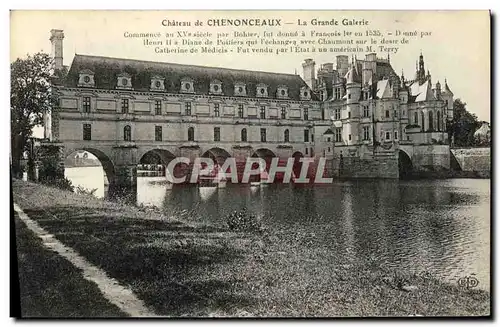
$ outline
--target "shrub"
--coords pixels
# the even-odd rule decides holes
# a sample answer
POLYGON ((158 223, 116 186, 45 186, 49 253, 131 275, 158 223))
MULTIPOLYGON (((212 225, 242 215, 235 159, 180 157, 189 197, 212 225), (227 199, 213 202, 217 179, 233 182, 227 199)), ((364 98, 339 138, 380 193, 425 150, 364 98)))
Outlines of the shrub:
POLYGON ((230 214, 226 218, 226 222, 229 229, 235 231, 259 231, 259 232, 263 230, 261 222, 256 215, 249 213, 245 209, 241 211, 235 211, 230 214))
POLYGON ((95 192, 98 190, 96 188, 92 189, 88 189, 81 186, 77 186, 75 189, 75 192, 78 194, 88 195, 91 196, 95 196, 95 192))

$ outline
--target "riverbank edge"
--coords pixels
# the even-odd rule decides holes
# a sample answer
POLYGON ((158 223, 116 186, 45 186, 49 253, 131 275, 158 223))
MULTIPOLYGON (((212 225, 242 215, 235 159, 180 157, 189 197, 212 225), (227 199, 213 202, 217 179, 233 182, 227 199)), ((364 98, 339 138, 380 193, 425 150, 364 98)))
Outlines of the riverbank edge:
MULTIPOLYGON (((418 316, 426 316, 430 314, 423 309, 430 304, 418 302, 426 298, 439 305, 445 299, 456 307, 450 306, 449 314, 439 314, 446 316, 469 315, 489 317, 491 310, 490 294, 486 291, 460 288, 456 285, 449 285, 431 277, 409 276, 396 271, 364 271, 364 278, 368 278, 368 284, 378 288, 384 288, 380 294, 396 294, 416 302, 410 304, 416 308, 414 314, 418 316), (469 309, 477 307, 478 311, 471 314, 469 309), (464 312, 462 314, 459 308, 463 308, 464 312), (405 283, 401 283, 404 279, 405 283)), ((20 202, 21 208, 24 206, 49 209, 56 206, 72 205, 72 210, 77 213, 79 208, 88 207, 98 210, 102 210, 101 215, 106 217, 106 211, 111 209, 118 210, 129 216, 143 219, 166 220, 192 226, 192 223, 187 223, 173 217, 167 217, 157 208, 138 207, 106 200, 97 199, 91 196, 76 194, 29 182, 14 180, 13 185, 14 200, 20 202), (36 189, 35 193, 50 195, 51 202, 30 198, 30 192, 26 192, 27 187, 36 189)), ((366 290, 366 283, 362 286, 358 286, 354 277, 350 290, 356 290, 356 293, 361 294, 361 302, 368 301, 373 290, 366 290), (367 299, 363 299, 363 294, 368 294, 367 299)), ((245 308, 243 316, 280 316, 280 308, 268 308, 271 312, 255 312, 249 311, 245 308)), ((211 316, 228 316, 223 308, 211 316)), ((228 235, 235 234, 227 231, 225 241, 230 243, 232 239, 228 235)), ((362 316, 373 316, 365 307, 362 316)), ((385 295, 380 295, 380 303, 388 302, 382 297, 385 295)), ((147 302, 153 303, 155 299, 143 299, 147 302)), ((334 316, 341 317, 346 315, 340 312, 334 316)), ((237 312, 229 315, 230 316, 242 316, 237 312)), ((265 255, 272 256, 275 254, 271 253, 265 255)), ((346 316, 353 316, 349 312, 346 316)), ((224 237, 224 231, 220 235, 224 237)), ((85 257, 85 253, 80 253, 85 257)))

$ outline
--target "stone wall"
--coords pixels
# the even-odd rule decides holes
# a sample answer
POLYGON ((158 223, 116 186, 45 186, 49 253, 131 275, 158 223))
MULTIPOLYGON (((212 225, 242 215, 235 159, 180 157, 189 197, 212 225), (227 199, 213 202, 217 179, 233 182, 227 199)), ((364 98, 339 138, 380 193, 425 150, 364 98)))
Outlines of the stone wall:
POLYGON ((339 178, 357 178, 361 179, 368 178, 386 178, 397 179, 399 178, 398 159, 394 156, 382 156, 371 159, 362 159, 358 157, 344 157, 342 163, 339 168, 339 178))
POLYGON ((470 172, 491 172, 491 150, 488 146, 487 148, 467 148, 451 149, 452 158, 452 169, 461 171, 470 172))
POLYGON ((449 170, 450 166, 450 153, 448 145, 419 145, 417 146, 413 146, 413 155, 411 159, 412 160, 413 168, 415 172, 427 172, 444 171, 449 170))

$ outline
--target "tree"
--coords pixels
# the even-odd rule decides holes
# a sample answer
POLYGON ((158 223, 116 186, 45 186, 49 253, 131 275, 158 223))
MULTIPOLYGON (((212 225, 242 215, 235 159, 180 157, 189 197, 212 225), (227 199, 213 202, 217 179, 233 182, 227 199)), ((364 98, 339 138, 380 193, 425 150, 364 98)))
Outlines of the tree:
POLYGON ((21 167, 20 162, 24 151, 28 150, 28 140, 32 135, 33 127, 44 124, 44 114, 50 112, 51 108, 56 104, 57 100, 51 91, 51 86, 50 82, 52 70, 52 59, 48 54, 42 53, 37 53, 32 56, 28 55, 26 59, 18 59, 11 64, 11 97, 10 101, 11 113, 11 151, 12 169, 15 176, 18 176, 21 172, 21 167))
POLYGON ((454 146, 464 147, 475 146, 474 133, 481 125, 481 124, 478 120, 476 115, 467 111, 466 107, 466 103, 461 101, 460 99, 455 99, 453 104, 454 116, 452 120, 448 127, 449 140, 454 139, 454 146))

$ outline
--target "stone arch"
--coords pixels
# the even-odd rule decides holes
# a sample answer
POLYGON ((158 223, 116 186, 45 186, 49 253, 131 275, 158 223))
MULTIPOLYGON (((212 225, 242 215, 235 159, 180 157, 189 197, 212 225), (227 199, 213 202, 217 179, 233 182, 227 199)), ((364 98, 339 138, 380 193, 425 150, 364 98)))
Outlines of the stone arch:
POLYGON ((252 157, 256 158, 256 157, 264 159, 266 163, 266 171, 269 171, 271 164, 273 158, 278 157, 273 151, 267 148, 259 148, 253 152, 252 157))
MULTIPOLYGON (((103 170, 103 196, 106 198, 111 190, 111 193, 114 188, 116 180, 116 174, 115 163, 111 160, 112 156, 101 150, 95 148, 87 147, 77 147, 75 148, 66 148, 63 154, 65 163, 65 168, 70 168, 67 159, 71 157, 71 155, 75 154, 81 151, 85 151, 91 154, 96 157, 100 164, 103 170)), ((94 178, 97 176, 88 176, 94 178)))
POLYGON ((411 158, 407 152, 401 149, 398 152, 398 157, 399 177, 401 179, 410 178, 413 170, 413 164, 411 160, 411 158))
POLYGON ((172 159, 176 157, 173 153, 167 150, 158 148, 156 149, 152 149, 147 151, 140 157, 139 164, 162 164, 166 166, 172 159))
POLYGON ((213 160, 216 164, 222 165, 225 161, 227 158, 231 157, 230 153, 224 149, 222 148, 217 147, 213 147, 205 151, 201 156, 201 157, 205 158, 209 158, 213 160))
POLYGON ((103 151, 95 148, 87 147, 80 147, 74 148, 66 149, 64 153, 64 159, 68 158, 71 154, 76 153, 79 151, 86 151, 90 153, 96 157, 100 162, 107 177, 110 182, 114 180, 115 174, 115 166, 112 160, 111 161, 111 156, 107 154, 103 151))

